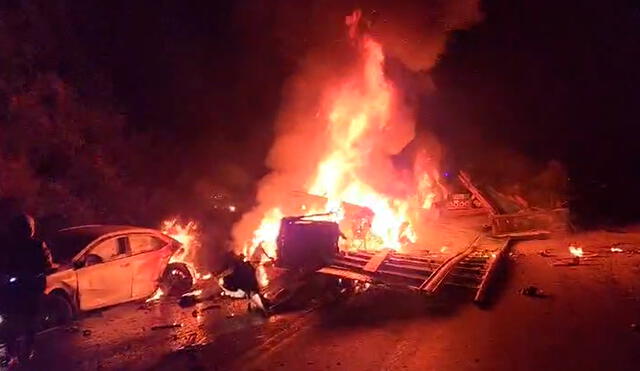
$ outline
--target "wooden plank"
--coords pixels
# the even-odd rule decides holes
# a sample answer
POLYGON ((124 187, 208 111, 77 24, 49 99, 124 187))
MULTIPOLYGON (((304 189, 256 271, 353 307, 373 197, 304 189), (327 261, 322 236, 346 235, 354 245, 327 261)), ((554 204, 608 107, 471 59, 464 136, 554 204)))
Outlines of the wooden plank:
POLYGON ((358 257, 368 259, 369 259, 376 254, 373 253, 368 251, 356 250, 358 251, 350 251, 345 253, 346 256, 354 257, 358 257))
POLYGON ((335 267, 325 267, 315 271, 318 273, 326 274, 340 277, 350 279, 367 282, 371 282, 373 280, 369 276, 348 270, 335 267))
POLYGON ((535 239, 548 238, 551 234, 551 232, 547 230, 529 230, 531 231, 513 232, 495 235, 494 237, 499 238, 522 239, 522 240, 529 239, 535 239))
POLYGON ((385 249, 381 250, 370 259, 364 267, 363 270, 369 272, 375 273, 387 257, 392 251, 391 249, 385 249))
POLYGON ((480 304, 484 302, 486 298, 486 294, 489 286, 494 276, 498 266, 502 263, 506 257, 510 249, 512 239, 507 238, 503 245, 497 253, 495 258, 490 262, 488 267, 481 281, 475 296, 474 299, 474 303, 480 304))
POLYGON ((353 263, 355 262, 343 261, 335 261, 335 259, 332 263, 333 266, 340 266, 344 268, 352 268, 360 270, 364 269, 363 268, 363 264, 353 263))
POLYGON ((415 280, 419 281, 423 281, 427 276, 428 275, 422 275, 407 273, 398 272, 385 270, 386 269, 382 269, 377 272, 377 273, 397 277, 406 278, 415 280))
POLYGON ((371 258, 370 257, 368 258, 359 257, 351 255, 337 255, 335 260, 345 260, 361 262, 362 262, 364 266, 371 258))
POLYGON ((440 264, 447 259, 436 259, 433 257, 428 258, 426 257, 422 258, 418 257, 410 257, 406 255, 393 254, 392 256, 388 258, 389 260, 408 263, 421 264, 425 263, 429 264, 433 263, 434 264, 440 264))
POLYGON ((394 268, 402 270, 414 271, 425 272, 431 273, 434 269, 434 267, 425 266, 409 265, 396 264, 388 262, 385 265, 385 267, 392 268, 394 268))
POLYGON ((464 172, 460 171, 458 178, 463 184, 492 214, 500 214, 499 209, 494 205, 489 200, 472 182, 469 176, 464 172))
POLYGON ((435 294, 439 289, 449 274, 459 262, 465 258, 475 250, 477 243, 482 235, 477 235, 472 241, 467 248, 451 257, 435 270, 423 283, 420 287, 420 290, 431 295, 435 294))

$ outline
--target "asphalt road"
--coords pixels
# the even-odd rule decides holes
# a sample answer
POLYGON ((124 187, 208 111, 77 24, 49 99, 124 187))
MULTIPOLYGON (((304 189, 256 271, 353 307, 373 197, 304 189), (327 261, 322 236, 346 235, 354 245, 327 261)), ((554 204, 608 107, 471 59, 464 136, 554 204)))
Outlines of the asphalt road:
POLYGON ((307 307, 265 319, 254 313, 248 313, 242 301, 208 301, 189 308, 180 308, 173 299, 145 307, 137 303, 115 307, 79 320, 72 328, 51 330, 38 338, 38 358, 28 369, 41 370, 153 369, 168 370, 535 370, 640 370, 640 330, 634 330, 632 324, 640 324, 640 252, 640 233, 619 234, 599 232, 542 241, 523 242, 516 245, 505 274, 495 288, 489 307, 480 308, 471 303, 473 292, 451 288, 432 298, 380 290, 371 290, 359 296, 330 304, 311 303, 307 307), (555 259, 568 256, 567 245, 576 242, 594 257, 583 260, 579 266, 552 266, 555 259), (533 284, 547 294, 543 299, 521 295, 519 289, 533 284), (611 253, 611 244, 621 242, 622 253, 611 253), (152 327, 180 323, 181 327, 157 329, 152 327), (547 248, 552 257, 539 256, 539 251, 547 248))

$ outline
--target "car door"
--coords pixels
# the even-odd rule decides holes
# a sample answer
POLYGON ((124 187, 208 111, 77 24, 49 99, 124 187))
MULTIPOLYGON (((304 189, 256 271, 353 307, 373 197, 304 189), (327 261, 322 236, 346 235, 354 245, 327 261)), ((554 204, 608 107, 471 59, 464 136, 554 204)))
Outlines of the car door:
POLYGON ((133 275, 132 298, 141 298, 149 296, 155 291, 162 274, 171 256, 171 250, 168 240, 152 234, 137 233, 139 234, 129 234, 129 244, 132 256, 130 257, 133 275))
POLYGON ((127 236, 109 238, 96 244, 87 251, 75 265, 82 265, 77 270, 79 304, 81 310, 89 310, 125 302, 132 298, 132 269, 127 236))

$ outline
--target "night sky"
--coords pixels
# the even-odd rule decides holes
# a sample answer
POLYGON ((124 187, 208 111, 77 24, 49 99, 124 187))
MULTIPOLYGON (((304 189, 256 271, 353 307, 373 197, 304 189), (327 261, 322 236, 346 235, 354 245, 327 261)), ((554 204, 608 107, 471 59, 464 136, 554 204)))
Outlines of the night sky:
MULTIPOLYGON (((510 177, 507 162, 523 159, 532 174, 542 169, 549 160, 558 160, 566 166, 570 177, 571 205, 581 221, 596 223, 625 222, 637 219, 639 207, 640 165, 637 149, 640 108, 640 6, 634 1, 532 1, 486 0, 481 3, 485 19, 469 30, 451 33, 446 52, 430 73, 437 90, 422 98, 418 124, 436 134, 446 149, 445 169, 474 168, 491 173, 489 163, 505 172, 494 170, 492 176, 510 177)), ((60 65, 59 72, 87 97, 106 100, 127 118, 127 131, 149 135, 159 144, 148 149, 149 157, 166 161, 165 166, 155 166, 159 178, 172 177, 176 188, 195 181, 204 174, 211 174, 230 161, 245 174, 245 184, 253 184, 266 170, 262 164, 272 139, 274 119, 278 111, 283 87, 308 49, 331 34, 332 28, 322 23, 336 19, 336 27, 342 27, 341 11, 368 2, 296 1, 115 1, 68 2, 58 15, 69 21, 60 35, 74 35, 64 47, 67 62, 60 65), (92 86, 96 75, 109 82, 111 90, 106 99, 92 86)))

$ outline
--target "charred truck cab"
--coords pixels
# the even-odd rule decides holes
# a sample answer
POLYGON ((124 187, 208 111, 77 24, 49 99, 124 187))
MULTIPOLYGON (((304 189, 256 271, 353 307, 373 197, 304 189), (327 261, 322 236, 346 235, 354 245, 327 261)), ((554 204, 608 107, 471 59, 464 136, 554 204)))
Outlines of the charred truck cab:
POLYGON ((337 223, 326 221, 311 220, 315 215, 308 216, 286 217, 281 220, 280 230, 277 240, 277 255, 276 266, 287 269, 310 271, 314 271, 330 264, 339 252, 338 242, 342 234, 337 223))

